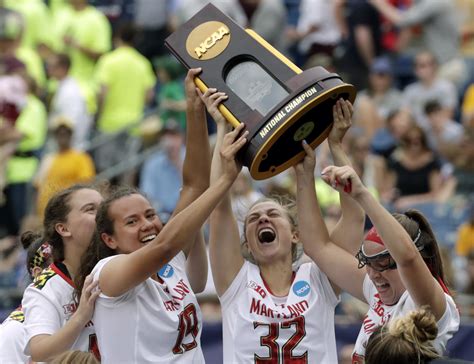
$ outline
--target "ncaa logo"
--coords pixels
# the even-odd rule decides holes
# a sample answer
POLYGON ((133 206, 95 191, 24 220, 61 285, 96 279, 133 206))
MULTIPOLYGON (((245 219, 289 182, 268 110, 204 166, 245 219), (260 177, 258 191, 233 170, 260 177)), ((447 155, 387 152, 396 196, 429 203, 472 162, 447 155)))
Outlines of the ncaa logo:
POLYGON ((300 297, 304 297, 304 296, 308 295, 311 289, 309 283, 305 281, 297 281, 293 286, 293 290, 294 294, 300 297))
POLYGON ((174 270, 172 266, 168 264, 166 264, 166 265, 162 267, 158 273, 159 276, 163 278, 168 278, 174 275, 174 270))

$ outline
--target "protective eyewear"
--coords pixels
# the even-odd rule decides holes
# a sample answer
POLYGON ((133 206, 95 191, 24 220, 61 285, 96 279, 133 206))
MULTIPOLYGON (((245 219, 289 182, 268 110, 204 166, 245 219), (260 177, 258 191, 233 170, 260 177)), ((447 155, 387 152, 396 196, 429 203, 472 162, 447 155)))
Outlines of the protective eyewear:
MULTIPOLYGON (((387 248, 386 249, 376 254, 370 255, 366 254, 362 243, 361 247, 355 257, 358 259, 358 268, 360 269, 367 265, 378 272, 382 272, 386 270, 392 270, 397 268, 396 262, 391 256, 387 248)), ((419 240, 421 235, 421 231, 422 230, 418 229, 417 235, 413 241, 419 252, 424 249, 424 245, 419 243, 419 240)))
POLYGON ((357 254, 355 255, 358 260, 358 268, 360 269, 367 265, 378 272, 382 272, 386 270, 392 270, 397 268, 396 263, 389 253, 387 249, 379 253, 373 255, 369 255, 365 253, 362 245, 357 254))

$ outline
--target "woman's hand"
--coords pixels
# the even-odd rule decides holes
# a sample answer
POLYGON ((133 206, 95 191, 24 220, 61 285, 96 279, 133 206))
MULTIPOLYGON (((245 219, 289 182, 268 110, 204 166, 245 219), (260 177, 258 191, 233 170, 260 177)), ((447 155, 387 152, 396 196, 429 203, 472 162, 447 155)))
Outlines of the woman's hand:
POLYGON ((333 107, 333 120, 334 120, 332 128, 329 134, 328 139, 329 144, 338 144, 342 143, 344 136, 349 128, 351 127, 352 123, 351 119, 353 114, 353 107, 350 101, 340 98, 333 107))
POLYGON ((93 282, 92 276, 88 275, 85 279, 83 288, 81 293, 80 302, 75 314, 79 318, 86 324, 90 321, 92 317, 94 312, 95 302, 97 298, 101 292, 98 286, 98 281, 93 282))
POLYGON ((198 92, 200 92, 195 83, 194 80, 197 76, 202 70, 201 68, 188 69, 189 70, 185 79, 185 89, 186 99, 189 104, 194 108, 200 108, 204 109, 204 106, 202 102, 198 92))
POLYGON ((245 145, 247 141, 248 131, 245 131, 239 138, 239 135, 245 126, 242 122, 232 131, 226 134, 223 141, 220 152, 222 164, 223 175, 227 177, 232 182, 236 179, 239 173, 243 166, 236 160, 236 155, 239 150, 245 145))
POLYGON ((351 196, 356 199, 361 195, 367 191, 367 188, 364 186, 359 177, 352 167, 346 166, 339 167, 333 166, 329 166, 324 169, 321 174, 324 181, 338 191, 343 192, 351 196))
POLYGON ((297 176, 301 176, 308 177, 314 179, 314 171, 316 164, 316 159, 315 152, 307 142, 303 139, 302 144, 303 148, 306 154, 303 160, 297 164, 294 168, 297 176))
POLYGON ((223 101, 227 100, 228 96, 223 92, 217 92, 217 89, 213 88, 208 88, 204 94, 198 89, 198 93, 202 101, 205 105, 209 113, 214 120, 218 124, 225 123, 226 120, 218 108, 223 101))

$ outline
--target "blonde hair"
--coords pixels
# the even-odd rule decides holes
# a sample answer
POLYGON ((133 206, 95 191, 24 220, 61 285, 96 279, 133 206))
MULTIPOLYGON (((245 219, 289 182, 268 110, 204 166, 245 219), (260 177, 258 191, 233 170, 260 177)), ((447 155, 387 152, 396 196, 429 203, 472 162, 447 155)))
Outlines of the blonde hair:
POLYGON ((85 352, 79 351, 67 351, 58 356, 49 363, 52 364, 98 364, 100 363, 92 353, 85 352))
MULTIPOLYGON (((277 195, 273 195, 270 197, 264 197, 259 199, 252 204, 248 209, 249 211, 255 206, 261 203, 268 202, 272 202, 282 207, 290 224, 293 231, 298 231, 298 223, 296 211, 296 205, 295 200, 288 196, 277 195)), ((241 238, 241 253, 244 258, 254 264, 258 264, 252 254, 246 246, 247 241, 246 237, 247 219, 246 215, 243 222, 243 232, 241 238)), ((292 262, 294 263, 300 259, 303 253, 303 245, 299 242, 292 245, 292 262)))
POLYGON ((365 356, 365 364, 372 364, 379 363, 390 364, 410 364, 414 363, 423 364, 428 362, 433 359, 440 357, 433 346, 432 341, 437 337, 438 331, 436 320, 434 316, 428 307, 424 306, 415 311, 411 311, 405 316, 391 320, 386 324, 378 328, 370 337, 367 344, 365 356))

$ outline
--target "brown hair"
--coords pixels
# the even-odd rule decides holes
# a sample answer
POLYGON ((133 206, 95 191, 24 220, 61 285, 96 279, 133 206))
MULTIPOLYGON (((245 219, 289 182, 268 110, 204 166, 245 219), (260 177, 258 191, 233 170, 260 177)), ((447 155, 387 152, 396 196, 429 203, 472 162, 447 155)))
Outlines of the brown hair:
POLYGON ((101 237, 102 233, 113 235, 114 231, 114 221, 110 217, 109 210, 112 203, 122 198, 136 194, 143 195, 140 191, 134 188, 126 186, 120 186, 111 192, 109 196, 99 205, 96 216, 96 229, 90 245, 82 257, 79 271, 75 279, 75 287, 74 296, 77 302, 79 302, 85 279, 92 271, 95 266, 100 260, 110 256, 116 255, 116 251, 105 244, 101 237))
MULTIPOLYGON (((293 232, 294 231, 298 230, 298 223, 296 211, 296 205, 295 200, 288 196, 277 195, 273 195, 270 197, 264 197, 259 199, 251 205, 248 209, 249 211, 258 204, 266 202, 271 202, 275 203, 283 208, 290 223, 293 232)), ((241 238, 241 252, 244 258, 252 263, 257 264, 252 254, 242 247, 247 243, 246 236, 247 220, 245 217, 243 228, 243 232, 241 238)), ((303 251, 300 243, 292 245, 292 262, 297 261, 301 256, 303 251)))
POLYGON ((407 232, 413 241, 417 236, 419 229, 420 233, 420 237, 416 243, 419 246, 424 246, 420 251, 422 257, 432 274, 440 284, 446 293, 450 293, 447 290, 445 277, 443 268, 443 264, 439 248, 438 243, 429 223, 423 214, 419 211, 414 209, 410 209, 403 214, 397 213, 392 214, 395 218, 403 227, 407 232))
POLYGON ((419 126, 413 123, 401 138, 401 145, 402 147, 406 147, 408 145, 409 139, 408 137, 411 132, 416 131, 419 135, 421 144, 424 150, 432 150, 429 146, 427 136, 425 131, 419 126))
POLYGON ((365 364, 408 364, 417 363, 422 364, 427 363, 433 359, 440 357, 433 346, 432 341, 437 337, 438 331, 436 320, 429 308, 425 306, 410 312, 405 316, 393 319, 386 324, 377 328, 370 337, 367 344, 365 355, 365 364))
POLYGON ((76 184, 57 193, 48 201, 44 214, 43 226, 45 238, 53 246, 53 258, 55 262, 60 262, 64 260, 64 246, 62 238, 57 232, 55 228, 56 224, 66 222, 68 215, 71 210, 70 201, 73 194, 77 191, 84 189, 98 190, 95 186, 88 184, 76 184))

